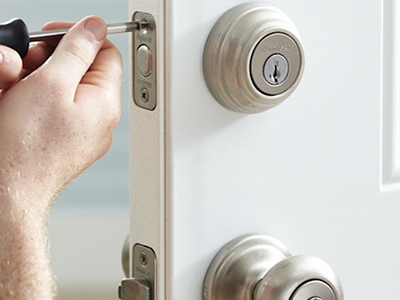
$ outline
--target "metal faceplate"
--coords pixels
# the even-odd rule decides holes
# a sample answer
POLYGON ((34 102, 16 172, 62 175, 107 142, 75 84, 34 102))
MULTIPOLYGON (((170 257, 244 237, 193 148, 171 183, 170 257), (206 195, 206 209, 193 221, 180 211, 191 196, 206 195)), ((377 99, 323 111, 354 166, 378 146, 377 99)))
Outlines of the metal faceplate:
POLYGON ((294 91, 301 79, 304 67, 304 51, 296 28, 287 16, 277 8, 268 5, 267 4, 243 4, 233 8, 224 14, 214 26, 209 36, 205 47, 203 61, 203 69, 205 80, 210 91, 216 100, 225 107, 231 110, 244 113, 259 113, 278 105, 294 91), (265 65, 270 57, 276 54, 282 55, 288 63, 288 74, 279 84, 269 84, 264 75, 265 65))
POLYGON ((132 274, 134 278, 141 278, 145 280, 149 283, 151 293, 150 294, 150 300, 155 300, 154 293, 156 289, 156 267, 157 263, 156 258, 154 251, 150 248, 140 244, 136 244, 133 249, 132 258, 132 274))
MULTIPOLYGON (((118 290, 119 298, 122 300, 155 300, 156 282, 157 271, 156 266, 157 264, 155 252, 150 248, 140 244, 134 244, 132 255, 132 277, 130 278, 123 279, 118 290)), ((123 258, 123 264, 126 263, 127 253, 126 249, 129 247, 128 239, 124 243, 123 258)), ((124 270, 126 275, 126 264, 124 270)))
POLYGON ((142 12, 136 12, 133 17, 133 20, 138 22, 141 26, 140 29, 135 31, 133 37, 133 44, 132 48, 133 56, 133 91, 134 101, 137 106, 149 110, 154 110, 157 105, 157 94, 156 83, 157 77, 156 50, 156 23, 154 17, 150 14, 142 12))

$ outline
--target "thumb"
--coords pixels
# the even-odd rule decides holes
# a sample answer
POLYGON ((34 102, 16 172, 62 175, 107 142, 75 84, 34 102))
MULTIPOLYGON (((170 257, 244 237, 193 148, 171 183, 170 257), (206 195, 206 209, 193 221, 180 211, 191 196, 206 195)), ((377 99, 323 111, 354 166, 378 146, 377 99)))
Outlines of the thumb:
POLYGON ((22 61, 20 57, 17 52, 5 46, 0 46, 0 89, 6 88, 12 85, 12 84, 20 79, 22 70, 22 61))
POLYGON ((107 28, 105 22, 101 19, 97 17, 87 17, 78 23, 69 30, 67 34, 63 37, 45 68, 45 72, 49 72, 52 77, 61 78, 63 79, 64 86, 71 88, 76 88, 87 71, 95 59, 96 56, 103 44, 107 33, 107 28))

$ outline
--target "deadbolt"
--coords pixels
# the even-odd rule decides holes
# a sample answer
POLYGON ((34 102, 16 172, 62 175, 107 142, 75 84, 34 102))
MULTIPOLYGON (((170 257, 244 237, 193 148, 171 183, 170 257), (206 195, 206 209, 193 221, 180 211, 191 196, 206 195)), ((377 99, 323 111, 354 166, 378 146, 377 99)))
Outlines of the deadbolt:
POLYGON ((157 29, 155 19, 151 14, 143 12, 135 12, 133 19, 141 23, 140 29, 135 31, 132 38, 133 64, 133 98, 134 102, 137 106, 147 110, 154 110, 157 106, 157 67, 156 60, 157 56, 156 51, 157 47, 156 30, 157 29))
POLYGON ((343 293, 341 284, 338 277, 329 265, 321 259, 309 256, 292 256, 280 241, 272 237, 261 235, 247 235, 238 238, 224 246, 216 256, 210 266, 204 282, 203 299, 208 300, 335 300, 343 300, 343 293))
POLYGON ((213 28, 208 38, 204 52, 203 65, 205 80, 210 91, 217 101, 230 110, 246 113, 256 113, 264 111, 278 105, 292 93, 299 83, 304 69, 304 53, 297 29, 286 15, 277 8, 263 4, 242 4, 226 12, 218 21, 213 28))

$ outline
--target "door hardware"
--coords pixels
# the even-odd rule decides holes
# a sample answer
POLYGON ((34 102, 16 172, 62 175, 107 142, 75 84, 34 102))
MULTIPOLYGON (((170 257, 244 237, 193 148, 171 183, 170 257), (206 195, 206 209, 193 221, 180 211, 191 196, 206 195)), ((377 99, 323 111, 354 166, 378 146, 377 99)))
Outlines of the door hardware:
POLYGON ((236 239, 225 245, 215 257, 207 273, 204 284, 203 295, 203 300, 322 300, 343 300, 343 292, 339 278, 329 265, 321 259, 310 256, 292 256, 280 241, 272 237, 261 235, 247 235, 236 239))
POLYGON ((221 17, 213 28, 209 36, 205 47, 203 61, 204 77, 210 92, 219 103, 231 110, 244 113, 259 113, 278 105, 288 97, 295 90, 301 79, 304 67, 304 50, 297 29, 286 15, 277 8, 263 4, 243 4, 229 10, 221 17))
MULTIPOLYGON (((132 278, 127 278, 122 281, 118 290, 119 298, 122 300, 155 300, 156 264, 156 257, 154 251, 150 248, 140 244, 136 244, 133 248, 132 257, 132 278)), ((129 239, 127 238, 124 244, 123 251, 123 266, 126 277, 128 276, 126 262, 129 261, 129 250, 129 239)))
POLYGON ((149 110, 154 110, 157 105, 157 94, 156 85, 157 81, 156 62, 156 23, 154 18, 151 14, 142 12, 136 12, 133 17, 136 23, 141 24, 140 28, 134 32, 133 37, 133 78, 133 95, 135 104, 140 107, 149 110))
POLYGON ((124 300, 151 300, 151 292, 149 284, 146 280, 142 279, 132 278, 128 278, 130 279, 125 279, 122 281, 118 291, 119 295, 119 299, 124 300))
POLYGON ((280 84, 284 81, 285 81, 288 74, 289 66, 287 61, 285 57, 279 54, 274 54, 267 59, 265 63, 264 70, 264 77, 267 82, 272 85, 276 85, 280 84))

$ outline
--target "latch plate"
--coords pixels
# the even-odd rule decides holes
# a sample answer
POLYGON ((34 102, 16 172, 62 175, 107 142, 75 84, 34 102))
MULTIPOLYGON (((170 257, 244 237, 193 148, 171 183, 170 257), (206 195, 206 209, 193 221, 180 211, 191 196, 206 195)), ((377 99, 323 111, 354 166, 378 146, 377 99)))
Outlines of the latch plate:
POLYGON ((155 252, 150 248, 140 244, 135 244, 132 254, 132 277, 130 278, 123 279, 118 290, 119 299, 124 300, 156 300, 156 265, 157 265, 155 252))
POLYGON ((150 300, 156 300, 155 294, 156 288, 156 264, 157 264, 155 252, 150 248, 140 244, 136 244, 133 249, 132 262, 132 275, 134 278, 146 280, 149 284, 150 288, 150 300))

